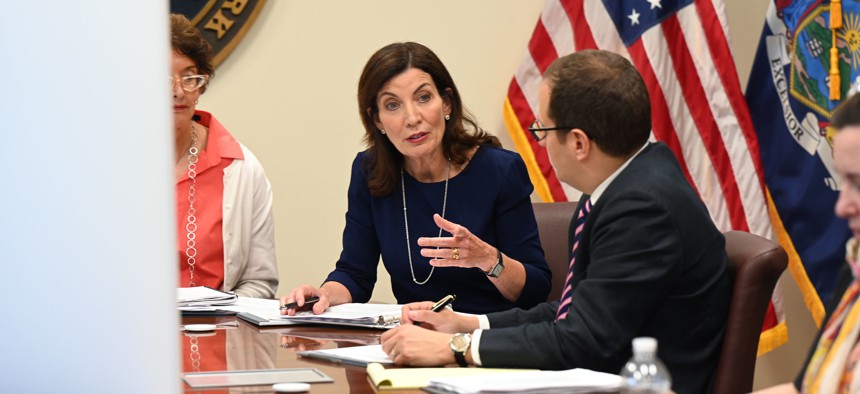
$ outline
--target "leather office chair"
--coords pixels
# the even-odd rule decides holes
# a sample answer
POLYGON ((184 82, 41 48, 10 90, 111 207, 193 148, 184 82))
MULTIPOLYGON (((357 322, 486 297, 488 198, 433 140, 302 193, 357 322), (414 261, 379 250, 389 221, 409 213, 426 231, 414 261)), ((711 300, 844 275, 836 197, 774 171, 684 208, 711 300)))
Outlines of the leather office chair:
POLYGON ((551 290, 547 300, 552 301, 560 299, 569 265, 568 237, 569 225, 577 203, 573 202, 558 202, 554 203, 532 203, 538 227, 540 241, 547 261, 552 273, 551 290))
POLYGON ((732 394, 747 393, 752 390, 759 338, 765 315, 776 283, 787 265, 788 257, 782 247, 773 241, 746 232, 730 231, 725 233, 730 278, 732 282, 732 293, 725 336, 722 346, 720 358, 714 378, 713 394, 732 394))

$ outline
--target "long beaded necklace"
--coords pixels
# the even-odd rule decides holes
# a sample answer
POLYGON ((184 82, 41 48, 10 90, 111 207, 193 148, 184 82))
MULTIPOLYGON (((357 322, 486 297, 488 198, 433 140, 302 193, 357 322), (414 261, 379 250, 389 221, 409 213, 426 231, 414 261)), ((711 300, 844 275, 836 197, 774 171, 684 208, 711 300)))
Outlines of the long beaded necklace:
POLYGON ((195 287, 194 276, 194 272, 197 252, 196 247, 196 232, 197 228, 196 219, 196 210, 194 206, 196 198, 196 164, 198 160, 198 137, 194 123, 192 120, 191 129, 192 142, 189 148, 187 176, 188 175, 190 181, 188 199, 189 205, 186 224, 187 239, 185 252, 189 269, 189 287, 195 287))
MULTIPOLYGON (((403 168, 401 168, 401 182, 402 198, 405 228, 408 261, 413 282, 418 285, 423 285, 429 281, 435 269, 435 266, 431 266, 431 270, 426 279, 422 281, 418 281, 415 275, 411 252, 408 218, 406 202, 406 198, 404 176, 403 168)), ((448 160, 447 167, 445 185, 444 189, 443 204, 441 216, 444 220, 446 210, 448 187, 450 176, 451 163, 448 160)), ((442 229, 440 228, 438 237, 441 237, 442 233, 442 229)))

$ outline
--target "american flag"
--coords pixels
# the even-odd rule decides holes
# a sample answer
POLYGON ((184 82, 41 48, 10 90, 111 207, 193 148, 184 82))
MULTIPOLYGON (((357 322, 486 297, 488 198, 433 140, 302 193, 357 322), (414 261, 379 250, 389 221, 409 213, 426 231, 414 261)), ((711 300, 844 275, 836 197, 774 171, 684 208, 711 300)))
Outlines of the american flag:
MULTIPOLYGON (((643 77, 651 97, 653 138, 664 142, 674 151, 689 181, 702 198, 718 228, 723 231, 742 230, 774 240, 757 141, 746 102, 741 90, 729 44, 729 34, 722 0, 547 0, 522 61, 510 85, 504 111, 506 125, 516 147, 526 162, 537 194, 543 201, 576 201, 580 193, 557 179, 545 151, 526 131, 537 113, 538 88, 544 71, 558 57, 583 49, 601 49, 618 53, 631 60, 643 77)), ((777 286, 766 317, 759 346, 759 355, 779 346, 788 339, 777 286)))

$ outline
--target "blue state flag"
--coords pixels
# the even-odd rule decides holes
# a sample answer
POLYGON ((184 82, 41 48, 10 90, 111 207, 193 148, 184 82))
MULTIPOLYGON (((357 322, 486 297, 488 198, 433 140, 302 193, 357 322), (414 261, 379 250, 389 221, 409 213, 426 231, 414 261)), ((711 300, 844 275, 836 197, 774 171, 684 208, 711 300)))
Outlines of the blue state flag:
POLYGON ((771 3, 747 87, 746 97, 757 135, 766 184, 775 209, 774 230, 789 255, 791 273, 804 295, 807 305, 819 327, 824 316, 822 302, 827 302, 832 293, 840 266, 844 260, 845 244, 850 235, 846 222, 835 216, 833 208, 838 196, 839 182, 832 160, 832 142, 828 127, 832 112, 841 100, 831 100, 830 81, 835 81, 836 97, 845 98, 852 82, 857 78, 860 65, 860 4, 853 1, 844 1, 841 13, 834 11, 834 17, 842 22, 842 28, 832 29, 829 1, 816 0, 776 0, 771 3), (831 48, 837 48, 838 58, 834 65, 839 75, 831 79, 831 48))

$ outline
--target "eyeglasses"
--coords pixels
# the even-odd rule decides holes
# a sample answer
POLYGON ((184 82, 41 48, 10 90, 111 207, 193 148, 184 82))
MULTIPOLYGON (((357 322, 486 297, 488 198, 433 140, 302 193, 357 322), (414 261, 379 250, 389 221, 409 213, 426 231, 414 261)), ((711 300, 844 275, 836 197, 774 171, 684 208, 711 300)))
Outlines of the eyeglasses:
MULTIPOLYGON (((543 126, 537 118, 528 128, 528 130, 532 135, 535 141, 538 142, 546 138, 548 131, 561 130, 570 130, 575 128, 573 127, 541 127, 543 126)), ((589 139, 595 141, 597 140, 583 130, 583 131, 589 139)))
POLYGON ((537 118, 528 128, 529 132, 534 136, 535 141, 540 141, 546 138, 548 131, 559 130, 569 130, 573 127, 544 127, 537 118))
POLYGON ((206 84, 208 77, 204 75, 189 75, 191 76, 172 77, 168 77, 170 81, 170 87, 172 90, 178 80, 182 89, 188 92, 192 92, 197 90, 206 84))

